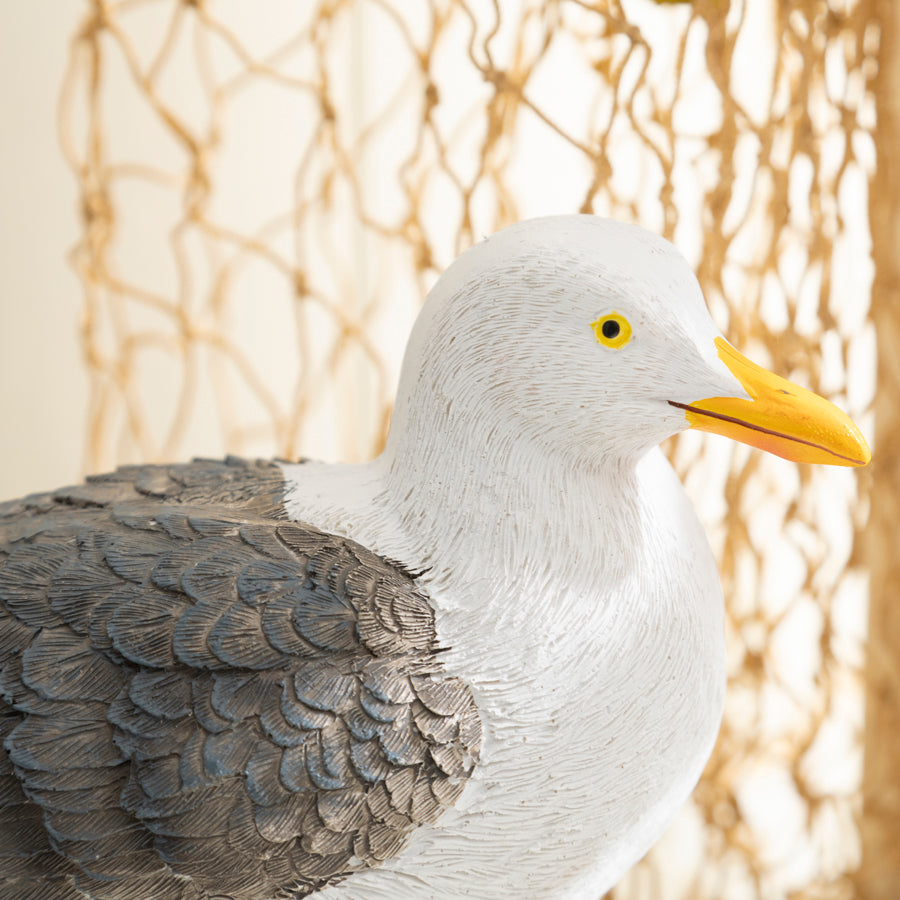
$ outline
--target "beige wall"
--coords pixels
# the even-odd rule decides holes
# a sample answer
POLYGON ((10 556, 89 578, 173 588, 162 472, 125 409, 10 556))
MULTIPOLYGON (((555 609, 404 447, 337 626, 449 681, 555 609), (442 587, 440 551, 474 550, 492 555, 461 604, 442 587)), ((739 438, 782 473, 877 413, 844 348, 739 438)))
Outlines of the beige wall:
POLYGON ((71 39, 82 3, 37 0, 27 3, 0 3, 0 500, 78 479, 83 455, 83 419, 87 396, 86 373, 80 364, 77 337, 80 288, 64 257, 77 236, 76 185, 62 158, 56 132, 56 104, 71 39))

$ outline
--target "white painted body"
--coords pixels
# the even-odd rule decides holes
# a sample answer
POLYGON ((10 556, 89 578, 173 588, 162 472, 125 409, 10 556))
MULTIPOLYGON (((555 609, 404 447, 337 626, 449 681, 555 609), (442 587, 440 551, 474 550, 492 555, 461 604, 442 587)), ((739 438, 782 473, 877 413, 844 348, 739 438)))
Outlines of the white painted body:
POLYGON ((746 396, 714 354, 712 325, 692 273, 670 245, 644 231, 589 217, 567 217, 508 228, 462 257, 439 282, 417 323, 406 358, 390 437, 382 457, 362 466, 286 465, 289 515, 350 538, 425 575, 419 580, 434 606, 445 665, 472 686, 486 732, 481 759, 460 801, 433 826, 418 828, 400 856, 321 892, 323 900, 429 898, 582 898, 596 900, 655 843, 692 789, 714 744, 723 705, 725 676, 722 597, 706 536, 670 467, 654 444, 685 426, 683 413, 667 404, 718 395, 746 396), (614 352, 598 345, 588 324, 610 308, 626 314, 636 333, 627 348, 614 352), (493 306, 490 329, 478 331, 486 303, 493 306), (528 256, 515 256, 526 237, 528 256))
MULTIPOLYGON (((462 540, 447 540, 450 531, 433 535, 432 553, 423 553, 422 540, 387 526, 396 522, 381 463, 358 467, 306 466, 286 467, 297 485, 291 515, 355 539, 378 552, 417 567, 436 566, 420 580, 436 609, 440 642, 452 648, 444 663, 472 685, 486 734, 481 761, 457 806, 443 815, 435 826, 418 828, 402 856, 322 892, 322 898, 371 900, 413 898, 581 898, 597 900, 659 837, 695 785, 716 738, 724 695, 723 611, 715 567, 705 536, 675 477, 659 451, 653 451, 635 472, 639 499, 635 509, 647 540, 642 553, 617 558, 604 519, 600 485, 572 485, 596 504, 597 514, 584 522, 584 543, 552 549, 553 566, 541 552, 520 568, 496 561, 505 578, 492 584, 476 571, 464 580, 455 575, 485 553, 494 523, 473 518, 462 540)), ((533 516, 528 516, 537 547, 550 551, 552 523, 533 516)), ((522 538, 529 529, 522 519, 517 530, 522 538)))

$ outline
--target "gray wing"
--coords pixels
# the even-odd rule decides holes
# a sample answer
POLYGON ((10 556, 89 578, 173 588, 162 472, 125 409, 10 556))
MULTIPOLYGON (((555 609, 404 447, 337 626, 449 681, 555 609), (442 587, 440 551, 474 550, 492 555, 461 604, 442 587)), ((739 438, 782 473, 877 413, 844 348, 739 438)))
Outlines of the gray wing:
POLYGON ((477 761, 481 724, 469 687, 442 671, 432 609, 409 573, 353 542, 286 519, 281 503, 283 483, 277 466, 232 460, 165 467, 130 467, 73 488, 0 506, 0 787, 0 898, 141 900, 298 897, 398 854, 416 825, 433 821, 458 798, 477 761))

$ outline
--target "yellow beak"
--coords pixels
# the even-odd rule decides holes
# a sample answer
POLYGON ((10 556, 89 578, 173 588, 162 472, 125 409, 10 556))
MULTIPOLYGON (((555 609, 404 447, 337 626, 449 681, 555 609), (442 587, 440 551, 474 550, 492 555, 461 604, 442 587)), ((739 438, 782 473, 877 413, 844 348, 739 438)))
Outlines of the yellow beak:
POLYGON ((871 454, 865 439, 857 427, 847 415, 827 400, 772 373, 750 361, 720 337, 715 342, 720 359, 738 380, 752 399, 715 397, 688 404, 669 402, 684 410, 690 427, 723 435, 796 462, 850 466, 864 466, 871 460, 871 454))

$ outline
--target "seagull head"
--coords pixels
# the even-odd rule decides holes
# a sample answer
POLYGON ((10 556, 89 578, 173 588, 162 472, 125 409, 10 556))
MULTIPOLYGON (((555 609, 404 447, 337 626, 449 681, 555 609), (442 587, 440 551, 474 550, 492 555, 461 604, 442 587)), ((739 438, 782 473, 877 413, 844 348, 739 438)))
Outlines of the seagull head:
POLYGON ((686 260, 669 242, 641 227, 588 215, 532 219, 504 229, 466 252, 449 267, 430 293, 414 329, 405 357, 392 433, 412 427, 462 429, 479 441, 527 442, 586 461, 634 460, 669 436, 689 427, 722 434, 794 461, 859 466, 871 459, 865 439, 848 416, 828 401, 750 362, 724 339, 709 316, 699 284, 686 260))

